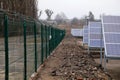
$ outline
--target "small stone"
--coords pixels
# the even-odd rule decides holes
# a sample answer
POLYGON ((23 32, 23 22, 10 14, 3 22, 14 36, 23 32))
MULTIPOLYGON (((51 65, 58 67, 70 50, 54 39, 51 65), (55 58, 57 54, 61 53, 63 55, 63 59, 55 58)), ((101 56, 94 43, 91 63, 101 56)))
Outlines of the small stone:
POLYGON ((55 70, 51 72, 52 77, 53 76, 56 76, 56 70, 55 70))
POLYGON ((63 73, 66 75, 67 73, 68 72, 63 73))
POLYGON ((77 80, 83 80, 83 79, 80 75, 79 77, 78 75, 77 80))
POLYGON ((97 69, 97 67, 94 67, 93 70, 96 71, 97 69))
POLYGON ((75 74, 76 73, 72 72, 72 75, 75 76, 75 74))

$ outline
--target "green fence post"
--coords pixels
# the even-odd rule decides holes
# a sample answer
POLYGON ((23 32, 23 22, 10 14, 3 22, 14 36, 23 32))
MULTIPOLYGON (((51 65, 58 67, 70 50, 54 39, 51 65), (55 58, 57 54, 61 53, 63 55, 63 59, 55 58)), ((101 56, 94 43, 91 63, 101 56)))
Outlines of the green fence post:
POLYGON ((55 27, 54 34, 55 38, 54 39, 54 44, 55 42, 54 50, 56 47, 56 43, 57 45, 56 40, 56 29, 55 27))
POLYGON ((49 56, 51 52, 51 26, 49 26, 49 56))
POLYGON ((57 29, 55 29, 55 49, 57 45, 57 29))
POLYGON ((54 29, 52 27, 52 44, 51 42, 52 48, 52 52, 54 48, 54 29))
POLYGON ((55 38, 55 31, 56 29, 54 27, 54 34, 53 32, 54 38, 54 42, 53 40, 54 45, 54 49, 53 49, 54 51, 56 43, 55 38))
POLYGON ((41 23, 41 65, 43 62, 43 58, 44 60, 43 56, 44 58, 43 47, 43 25, 41 23))
POLYGON ((48 55, 50 55, 49 43, 50 41, 50 26, 48 26, 48 55))
POLYGON ((53 45, 54 47, 53 40, 53 26, 51 29, 51 37, 52 35, 51 44, 51 53, 53 50, 53 45))
POLYGON ((50 46, 50 52, 52 52, 53 45, 52 44, 53 36, 52 32, 53 34, 52 30, 52 26, 51 28, 51 32, 50 30, 51 35, 50 46))
POLYGON ((51 35, 50 46, 50 52, 52 52, 53 48, 53 43, 52 45, 53 39, 53 28, 51 26, 51 35))
POLYGON ((51 49, 50 49, 52 53, 53 47, 53 28, 51 26, 51 38, 52 36, 51 41, 51 49))
POLYGON ((24 33, 24 80, 27 80, 27 54, 26 41, 26 29, 27 25, 26 27, 26 22, 25 19, 23 23, 24 33))
POLYGON ((36 37, 37 39, 36 34, 36 23, 34 21, 34 40, 35 46, 34 44, 35 48, 35 72, 37 72, 37 41, 36 37))
POLYGON ((8 41, 8 17, 5 13, 4 16, 4 27, 5 25, 4 33, 5 41, 4 39, 5 47, 5 80, 9 80, 9 54, 8 50, 9 52, 8 41))
POLYGON ((45 58, 47 58, 47 26, 45 24, 45 51, 46 49, 45 54, 45 58))
POLYGON ((47 57, 46 58, 48 57, 48 26, 46 26, 46 50, 47 54, 46 52, 47 57))

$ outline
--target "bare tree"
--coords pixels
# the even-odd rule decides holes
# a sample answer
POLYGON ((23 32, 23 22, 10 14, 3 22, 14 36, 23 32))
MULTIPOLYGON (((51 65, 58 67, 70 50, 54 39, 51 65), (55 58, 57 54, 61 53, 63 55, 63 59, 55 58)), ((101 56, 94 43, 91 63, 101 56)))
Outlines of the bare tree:
POLYGON ((55 17, 55 21, 58 23, 56 24, 65 24, 67 19, 68 19, 66 15, 64 14, 66 13, 60 12, 62 13, 58 13, 55 17))
POLYGON ((46 9, 45 12, 47 16, 47 20, 51 20, 51 17, 53 13, 53 11, 49 9, 46 9))
MULTIPOLYGON (((37 11, 37 0, 0 0, 0 9, 7 10, 7 11, 19 13, 24 15, 29 16, 33 18, 38 18, 37 11)), ((0 34, 0 38, 3 34, 4 30, 4 25, 3 27, 2 22, 0 19, 0 32, 2 32, 2 34, 0 34)), ((20 31, 20 27, 17 27, 15 26, 10 29, 15 30, 19 32, 20 31)), ((15 35, 11 33, 10 35, 15 35)))
POLYGON ((34 17, 32 18, 37 18, 37 0, 0 0, 0 8, 3 9, 10 11, 11 11, 23 14, 29 16, 34 17))
POLYGON ((74 17, 71 21, 72 26, 73 25, 77 25, 79 23, 79 19, 76 17, 74 17))
POLYGON ((38 18, 40 18, 42 14, 42 10, 40 10, 38 16, 38 18))

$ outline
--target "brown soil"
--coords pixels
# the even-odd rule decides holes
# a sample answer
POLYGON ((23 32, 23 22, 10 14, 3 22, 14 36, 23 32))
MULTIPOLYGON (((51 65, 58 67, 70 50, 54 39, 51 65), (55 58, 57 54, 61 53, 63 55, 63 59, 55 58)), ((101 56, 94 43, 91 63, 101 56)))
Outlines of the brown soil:
MULTIPOLYGON (((106 69, 111 75, 114 80, 120 80, 120 60, 108 60, 108 63, 106 63, 106 69)), ((99 59, 95 59, 95 60, 98 64, 100 61, 99 59)), ((103 68, 104 66, 104 60, 103 62, 103 68)))
POLYGON ((76 38, 72 37, 69 35, 70 36, 66 36, 64 40, 61 43, 54 51, 50 57, 45 61, 44 66, 40 69, 38 73, 38 77, 37 80, 81 80, 85 79, 92 80, 107 80, 111 78, 109 74, 104 72, 102 67, 94 61, 95 60, 86 53, 87 51, 84 49, 83 48, 80 42, 78 41, 81 41, 81 38, 76 38))

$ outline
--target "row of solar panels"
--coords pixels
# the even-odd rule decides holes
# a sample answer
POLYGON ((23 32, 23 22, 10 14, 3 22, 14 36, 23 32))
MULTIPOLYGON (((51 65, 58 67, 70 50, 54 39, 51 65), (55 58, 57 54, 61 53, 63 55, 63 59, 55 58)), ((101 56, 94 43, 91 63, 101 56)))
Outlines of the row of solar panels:
POLYGON ((88 44, 88 47, 97 48, 104 48, 105 50, 105 57, 108 58, 114 58, 119 59, 120 57, 120 16, 103 16, 105 15, 101 16, 101 21, 99 22, 89 22, 88 26, 84 26, 83 31, 83 44, 88 44))
POLYGON ((76 29, 72 28, 71 31, 72 36, 79 37, 83 37, 83 29, 76 29))

